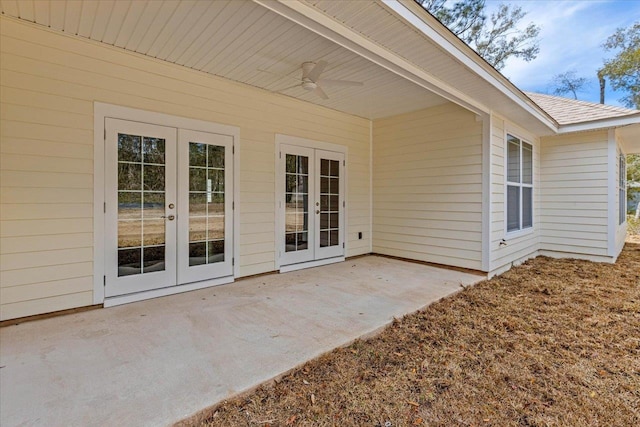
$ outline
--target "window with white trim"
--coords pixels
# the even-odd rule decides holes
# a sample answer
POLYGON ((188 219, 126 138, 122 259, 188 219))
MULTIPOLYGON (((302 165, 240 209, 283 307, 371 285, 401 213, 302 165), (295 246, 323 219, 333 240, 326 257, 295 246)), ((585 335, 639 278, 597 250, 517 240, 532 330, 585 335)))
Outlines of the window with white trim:
POLYGON ((506 197, 507 203, 506 209, 507 217, 507 232, 516 232, 522 230, 533 228, 533 149, 532 145, 512 135, 507 134, 507 193, 506 197))
POLYGON ((619 224, 622 225, 626 220, 626 159, 624 154, 620 154, 619 157, 619 224))

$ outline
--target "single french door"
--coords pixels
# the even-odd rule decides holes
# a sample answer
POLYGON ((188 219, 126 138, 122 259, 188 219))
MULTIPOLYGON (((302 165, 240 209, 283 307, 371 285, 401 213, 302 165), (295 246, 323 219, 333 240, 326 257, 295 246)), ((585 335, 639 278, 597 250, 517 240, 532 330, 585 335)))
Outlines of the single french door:
POLYGON ((105 167, 105 296, 109 297, 153 290, 182 284, 232 275, 232 196, 233 192, 232 165, 232 137, 116 119, 105 119, 106 140, 105 167))
POLYGON ((336 257, 344 256, 344 154, 335 152, 290 145, 281 145, 280 164, 282 180, 279 184, 283 190, 283 198, 280 202, 280 214, 283 219, 281 228, 280 265, 295 264, 336 257))

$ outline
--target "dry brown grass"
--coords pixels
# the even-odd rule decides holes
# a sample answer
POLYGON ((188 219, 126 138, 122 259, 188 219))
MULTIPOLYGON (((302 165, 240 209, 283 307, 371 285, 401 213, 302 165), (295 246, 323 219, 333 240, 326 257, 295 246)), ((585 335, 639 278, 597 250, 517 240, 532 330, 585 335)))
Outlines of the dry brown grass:
POLYGON ((263 386, 247 396, 225 402, 206 414, 201 426, 601 426, 640 426, 640 245, 628 244, 616 265, 538 257, 492 280, 483 282, 429 307, 424 311, 397 320, 377 337, 341 348, 308 363, 276 382, 263 386))

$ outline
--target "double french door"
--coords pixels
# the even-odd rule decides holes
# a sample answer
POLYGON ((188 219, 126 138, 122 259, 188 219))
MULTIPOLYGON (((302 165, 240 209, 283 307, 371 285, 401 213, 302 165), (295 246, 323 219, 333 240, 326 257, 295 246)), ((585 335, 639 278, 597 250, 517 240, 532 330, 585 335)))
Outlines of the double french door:
POLYGON ((279 232, 280 236, 280 265, 296 264, 344 256, 344 181, 344 154, 342 153, 282 144, 280 152, 281 179, 278 185, 282 187, 282 199, 279 204, 280 208, 280 215, 283 219, 279 232))
POLYGON ((105 296, 109 297, 146 291, 232 275, 233 232, 232 228, 233 162, 233 137, 229 136, 115 119, 105 119, 106 141, 105 164, 105 296))

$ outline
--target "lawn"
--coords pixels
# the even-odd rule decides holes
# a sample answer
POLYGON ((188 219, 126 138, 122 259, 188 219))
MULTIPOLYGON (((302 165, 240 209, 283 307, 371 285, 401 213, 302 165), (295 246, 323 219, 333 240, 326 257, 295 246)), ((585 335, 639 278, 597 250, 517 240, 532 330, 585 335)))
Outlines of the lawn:
POLYGON ((466 289, 419 312, 397 320, 376 337, 337 349, 300 367, 276 382, 270 383, 243 397, 227 401, 192 420, 194 425, 207 426, 575 426, 640 426, 640 244, 629 243, 615 265, 538 257, 498 277, 466 289))

